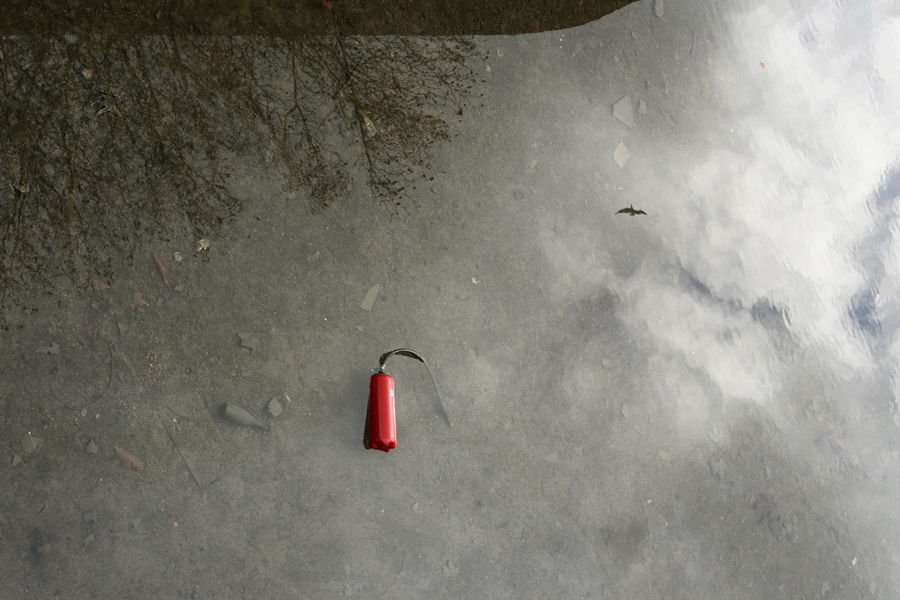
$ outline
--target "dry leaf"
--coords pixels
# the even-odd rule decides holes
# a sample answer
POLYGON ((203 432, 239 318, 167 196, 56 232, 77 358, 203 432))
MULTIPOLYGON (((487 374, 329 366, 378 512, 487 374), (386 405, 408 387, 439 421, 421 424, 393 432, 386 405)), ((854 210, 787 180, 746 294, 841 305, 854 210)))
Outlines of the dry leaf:
POLYGON ((152 255, 157 267, 166 285, 170 289, 172 289, 169 278, 167 266, 163 258, 157 253, 153 251, 152 255))
POLYGON ((133 301, 131 304, 131 308, 134 310, 141 310, 141 307, 149 304, 142 298, 142 293, 135 291, 133 294, 133 301))
POLYGON ((109 289, 110 285, 100 279, 95 279, 91 284, 94 289, 98 291, 109 289))
POLYGON ((114 445, 112 446, 123 465, 126 469, 142 472, 144 468, 142 461, 132 454, 114 445))

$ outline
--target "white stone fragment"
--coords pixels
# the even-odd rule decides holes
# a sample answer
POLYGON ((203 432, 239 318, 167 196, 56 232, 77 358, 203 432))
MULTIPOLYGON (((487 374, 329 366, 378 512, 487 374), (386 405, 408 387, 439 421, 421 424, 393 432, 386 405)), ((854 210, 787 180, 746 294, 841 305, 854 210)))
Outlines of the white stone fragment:
POLYGON ((627 148, 623 142, 620 142, 614 150, 613 157, 615 161, 619 168, 623 168, 630 158, 632 154, 630 150, 627 148))
POLYGON ((633 127, 634 122, 633 117, 633 108, 632 101, 629 95, 627 95, 613 105, 613 116, 629 127, 633 127))

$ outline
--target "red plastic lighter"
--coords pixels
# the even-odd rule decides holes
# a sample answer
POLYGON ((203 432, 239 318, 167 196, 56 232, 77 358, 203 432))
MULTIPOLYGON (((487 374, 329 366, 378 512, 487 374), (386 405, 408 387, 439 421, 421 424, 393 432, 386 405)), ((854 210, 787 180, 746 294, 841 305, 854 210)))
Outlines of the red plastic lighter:
POLYGON ((379 367, 371 377, 363 445, 368 449, 374 449, 388 452, 397 447, 397 438, 394 378, 384 372, 386 360, 393 355, 397 354, 414 358, 422 362, 428 370, 436 389, 441 410, 449 426, 451 423, 436 383, 433 373, 425 360, 412 350, 402 348, 385 353, 379 360, 379 367))

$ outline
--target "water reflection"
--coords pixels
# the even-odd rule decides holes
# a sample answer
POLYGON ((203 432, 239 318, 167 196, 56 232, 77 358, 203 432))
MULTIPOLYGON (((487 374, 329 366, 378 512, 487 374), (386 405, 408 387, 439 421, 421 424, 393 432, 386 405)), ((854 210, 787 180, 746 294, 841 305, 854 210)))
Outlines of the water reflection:
MULTIPOLYGON (((690 130, 681 134, 688 160, 659 145, 659 158, 670 172, 636 183, 636 193, 655 197, 666 217, 656 224, 666 254, 707 288, 709 299, 747 310, 762 303, 778 309, 794 340, 806 351, 813 351, 838 381, 872 371, 878 361, 867 338, 878 333, 881 270, 873 256, 883 256, 891 244, 892 214, 874 206, 882 203, 898 149, 886 133, 898 115, 884 100, 897 83, 894 69, 879 60, 887 50, 881 35, 859 40, 860 31, 891 27, 881 20, 858 22, 852 13, 836 19, 831 5, 740 8, 725 23, 734 39, 733 45, 712 55, 706 67, 710 84, 703 95, 681 99, 684 110, 679 122, 690 130)), ((737 329, 748 351, 764 330, 756 320, 749 319, 737 329)), ((765 367, 753 368, 757 382, 781 380, 765 367)), ((683 312, 682 302, 670 296, 662 313, 683 312)), ((714 356, 735 351, 715 343, 709 349, 714 356)), ((742 394, 756 399, 770 395, 773 390, 750 386, 762 393, 742 394)), ((681 328, 660 323, 672 336, 681 328)), ((721 328, 716 337, 732 340, 721 328)), ((769 355, 767 341, 757 348, 769 355)))
MULTIPOLYGON (((898 522, 893 515, 900 458, 895 391, 898 374, 895 143, 897 72, 893 66, 896 20, 876 7, 764 4, 643 2, 590 27, 536 36, 474 40, 478 104, 454 124, 460 134, 433 149, 434 183, 405 190, 414 209, 395 214, 375 210, 364 194, 308 212, 292 195, 299 176, 314 190, 316 172, 268 171, 283 140, 266 127, 261 141, 275 140, 272 158, 212 157, 211 164, 243 166, 237 188, 259 190, 207 261, 169 264, 170 292, 144 247, 144 266, 121 270, 115 287, 79 296, 3 335, 1 426, 19 460, 0 492, 3 510, 20 518, 0 521, 21 558, 6 586, 52 591, 70 580, 104 591, 111 585, 92 574, 93 559, 147 582, 147 594, 163 595, 174 585, 226 598, 236 590, 258 597, 573 597, 577 598, 860 597, 897 595, 898 522), (404 346, 426 353, 454 422, 451 429, 435 414, 432 382, 419 368, 395 365, 399 444, 388 456, 361 448, 368 370, 383 351, 404 346), (214 411, 225 402, 242 405, 269 430, 220 423, 214 411), (125 470, 108 443, 141 459, 144 471, 125 470), (285 399, 277 420, 262 412, 274 397, 285 399), (78 409, 102 394, 101 402, 82 415, 78 409), (615 214, 626 205, 648 214, 615 214)), ((373 178, 365 143, 379 143, 385 126, 366 89, 329 123, 336 143, 343 123, 360 160, 349 171, 355 183, 373 178)), ((329 106, 352 91, 367 62, 361 41, 318 92, 329 106)), ((276 107, 292 97, 291 86, 271 92, 276 107)))
POLYGON ((378 198, 399 204, 404 192, 429 179, 431 146, 452 131, 444 115, 461 116, 472 85, 475 45, 467 39, 353 38, 329 37, 303 39, 164 37, 127 38, 63 38, 7 37, 0 42, 5 127, 0 130, 3 186, 0 191, 4 308, 26 306, 39 291, 83 287, 98 277, 108 282, 116 269, 130 262, 138 240, 149 238, 186 241, 193 248, 197 240, 212 238, 237 215, 253 192, 235 183, 250 162, 263 178, 283 180, 282 193, 307 195, 319 206, 349 196, 355 185, 367 185, 378 198), (357 182, 349 171, 359 168, 365 176, 357 182), (60 289, 54 289, 60 278, 70 280, 60 289))
MULTIPOLYGON (((691 465, 699 454, 717 485, 692 497, 724 524, 735 517, 716 497, 760 507, 774 491, 779 510, 748 517, 788 548, 804 539, 806 556, 830 557, 840 553, 847 535, 858 535, 886 563, 896 556, 896 525, 884 518, 869 527, 867 511, 885 511, 895 487, 897 432, 896 249, 896 142, 890 134, 899 119, 895 103, 900 74, 887 57, 895 54, 896 20, 881 7, 810 4, 719 5, 714 15, 698 4, 667 12, 668 24, 635 15, 633 42, 613 58, 634 76, 613 81, 600 95, 602 111, 585 111, 576 94, 562 101, 575 115, 573 131, 590 131, 590 139, 568 146, 572 177, 593 171, 594 200, 566 203, 574 221, 562 229, 547 217, 544 253, 557 275, 549 284, 558 303, 571 294, 586 299, 602 286, 623 300, 618 313, 648 360, 632 366, 651 390, 621 404, 661 425, 647 425, 643 441, 666 462, 678 454, 691 465), (611 212, 634 201, 649 217, 610 223, 593 209, 594 201, 611 212), (633 127, 615 117, 613 106, 628 94, 636 105, 633 127), (809 518, 827 521, 838 541, 809 531, 809 518), (626 163, 614 164, 614 150, 621 141, 632 152, 626 163), (852 506, 853 517, 833 519, 837 506, 852 506)), ((595 343, 581 345, 584 359, 561 374, 571 400, 594 397, 609 379, 595 374, 609 356, 595 343)), ((724 549, 698 518, 684 544, 700 554, 717 547, 731 558, 745 556, 752 542, 724 549)), ((835 573, 826 574, 788 549, 776 545, 768 550, 793 569, 831 582, 806 591, 830 594, 835 573)), ((859 594, 895 587, 897 580, 879 577, 877 567, 860 576, 859 594)), ((786 570, 771 568, 772 593, 803 588, 786 570)), ((672 466, 690 480, 695 469, 672 466)), ((591 38, 566 39, 583 49, 591 38)), ((687 559, 676 562, 687 571, 697 564, 687 559)), ((612 431, 610 445, 628 443, 612 431)), ((639 488, 641 477, 624 478, 639 488)), ((850 577, 849 565, 837 569, 850 577)))

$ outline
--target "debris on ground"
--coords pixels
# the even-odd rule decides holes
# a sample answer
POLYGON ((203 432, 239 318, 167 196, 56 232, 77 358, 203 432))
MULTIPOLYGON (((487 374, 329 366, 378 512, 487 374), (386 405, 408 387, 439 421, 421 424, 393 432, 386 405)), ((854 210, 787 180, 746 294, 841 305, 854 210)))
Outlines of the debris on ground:
POLYGON ((26 454, 30 454, 34 452, 39 446, 41 442, 40 438, 35 437, 29 432, 22 435, 20 442, 23 450, 26 454))
POLYGON ((170 283, 169 276, 167 266, 163 258, 157 252, 153 252, 152 255, 157 267, 164 282, 169 289, 173 289, 170 283))
POLYGON ((125 468, 131 470, 142 472, 144 469, 144 465, 142 461, 132 454, 114 445, 111 445, 125 468))
POLYGON ((50 346, 42 346, 36 349, 34 353, 49 355, 55 355, 59 354, 60 350, 58 343, 52 342, 50 346))
POLYGON ((444 577, 448 578, 457 576, 460 572, 459 567, 457 563, 451 560, 446 560, 442 568, 442 573, 444 577))
POLYGON ((131 304, 132 310, 142 310, 141 306, 147 306, 148 304, 142 297, 142 293, 135 291, 133 294, 133 300, 131 304))
POLYGON ((376 284, 369 289, 364 299, 361 304, 361 308, 367 311, 371 311, 375 300, 380 290, 380 284, 376 284))
POLYGON ((371 118, 364 111, 357 109, 359 119, 366 137, 370 138, 376 136, 378 132, 371 118))
POLYGON ((634 123, 633 116, 633 108, 632 101, 629 95, 627 95, 613 105, 613 116, 629 127, 633 127, 634 123))
POLYGON ((283 411, 283 406, 281 402, 282 396, 274 396, 269 402, 266 409, 266 412, 270 417, 275 418, 279 416, 283 411))
POLYGON ((207 450, 208 439, 195 428, 185 428, 172 426, 172 423, 163 420, 163 424, 169 436, 197 485, 202 488, 214 480, 221 465, 216 460, 207 450))
POLYGON ((238 337, 240 338, 241 342, 241 346, 249 349, 251 356, 258 350, 259 345, 259 341, 255 334, 248 332, 244 332, 242 333, 238 333, 238 337))
POLYGON ((225 402, 223 406, 222 415, 228 420, 243 426, 256 427, 261 429, 268 430, 268 426, 257 419, 248 411, 239 405, 229 402, 225 402))
POLYGON ((616 163, 620 169, 623 168, 630 158, 632 154, 631 152, 623 142, 619 142, 614 151, 613 156, 616 163))

